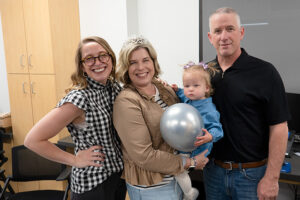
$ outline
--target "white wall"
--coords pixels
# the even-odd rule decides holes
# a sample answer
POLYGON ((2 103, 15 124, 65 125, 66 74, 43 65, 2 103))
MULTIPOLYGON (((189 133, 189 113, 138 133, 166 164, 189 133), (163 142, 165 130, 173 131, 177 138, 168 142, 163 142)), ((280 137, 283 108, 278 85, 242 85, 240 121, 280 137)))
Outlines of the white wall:
POLYGON ((199 0, 190 0, 186 1, 180 0, 138 0, 138 21, 139 33, 143 35, 150 40, 158 54, 158 60, 162 69, 163 73, 161 77, 171 83, 176 83, 182 86, 182 66, 189 61, 199 62, 199 0))
POLYGON ((138 32, 139 34, 138 17, 138 1, 140 0, 127 0, 127 11, 126 9, 127 17, 127 23, 128 33, 127 31, 128 36, 137 34, 138 32))
POLYGON ((127 37, 127 20, 126 1, 122 0, 79 0, 79 8, 80 24, 81 38, 94 35, 99 36, 105 39, 111 46, 116 54, 117 58, 120 49, 123 43, 127 37))
POLYGON ((122 45, 128 36, 135 34, 140 34, 145 36, 152 43, 158 54, 158 60, 161 66, 163 73, 161 77, 171 83, 176 83, 181 85, 181 78, 182 70, 181 66, 191 60, 198 63, 199 47, 199 22, 198 11, 199 7, 198 0, 191 0, 187 1, 177 0, 126 0, 79 0, 80 14, 81 37, 92 35, 96 35, 104 37, 111 45, 117 56, 122 45))
POLYGON ((5 113, 10 111, 9 97, 8 90, 7 82, 6 69, 5 57, 4 50, 3 37, 1 19, 1 14, 0 17, 0 113, 5 113))

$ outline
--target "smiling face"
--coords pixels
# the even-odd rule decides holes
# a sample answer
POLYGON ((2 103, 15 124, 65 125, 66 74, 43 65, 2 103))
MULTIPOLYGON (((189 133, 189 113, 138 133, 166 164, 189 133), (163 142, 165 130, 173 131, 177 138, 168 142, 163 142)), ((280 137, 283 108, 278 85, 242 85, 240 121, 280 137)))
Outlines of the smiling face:
POLYGON ((210 19, 210 32, 208 33, 208 37, 211 43, 215 48, 219 57, 225 58, 228 57, 232 57, 236 58, 240 55, 241 51, 240 47, 240 43, 244 36, 244 28, 239 26, 238 21, 236 14, 232 13, 218 13, 213 15, 212 15, 210 19))
MULTIPOLYGON (((98 82, 105 85, 110 74, 111 74, 112 68, 112 61, 110 57, 107 62, 103 62, 98 59, 96 59, 95 64, 90 66, 89 66, 83 62, 82 64, 83 68, 83 70, 89 77, 98 82)), ((101 45, 96 42, 89 42, 85 44, 84 44, 81 51, 83 60, 89 57, 97 57, 100 55, 109 53, 101 46, 101 45)))
POLYGON ((185 71, 183 77, 184 95, 191 100, 197 100, 204 99, 206 98, 206 94, 209 92, 209 88, 204 77, 200 74, 204 72, 198 71, 185 71))
POLYGON ((155 73, 154 64, 148 52, 145 48, 137 48, 139 49, 133 51, 129 57, 129 61, 130 65, 128 71, 129 77, 133 85, 138 88, 145 88, 150 85, 155 73))

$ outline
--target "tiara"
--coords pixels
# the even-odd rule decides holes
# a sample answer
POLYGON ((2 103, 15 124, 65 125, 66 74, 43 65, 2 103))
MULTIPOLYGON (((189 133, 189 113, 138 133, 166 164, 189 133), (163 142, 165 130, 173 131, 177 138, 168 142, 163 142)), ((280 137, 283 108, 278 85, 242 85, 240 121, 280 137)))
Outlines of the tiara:
POLYGON ((147 43, 147 39, 142 36, 132 36, 132 37, 128 39, 125 43, 125 45, 130 44, 138 44, 138 45, 147 43))

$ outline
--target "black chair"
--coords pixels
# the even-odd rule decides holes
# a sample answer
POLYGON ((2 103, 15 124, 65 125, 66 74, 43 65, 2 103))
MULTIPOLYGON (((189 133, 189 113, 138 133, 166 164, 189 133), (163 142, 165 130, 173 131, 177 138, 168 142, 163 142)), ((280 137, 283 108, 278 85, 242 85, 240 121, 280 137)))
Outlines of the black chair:
POLYGON ((2 138, 5 133, 5 129, 4 128, 0 128, 0 168, 6 161, 7 163, 8 158, 7 157, 6 158, 4 154, 5 152, 3 149, 3 143, 2 138))
MULTIPOLYGON (((2 141, 4 134, 5 136, 5 129, 1 127, 0 130, 0 167, 2 167, 8 160, 8 158, 4 155, 5 151, 3 149, 3 139, 2 141)), ((7 186, 9 192, 5 192, 5 194, 4 198, 7 199, 9 195, 15 193, 13 189, 9 183, 7 186)), ((4 169, 0 169, 0 181, 4 183, 6 180, 5 171, 4 169)), ((0 194, 3 190, 2 186, 1 185, 0 188, 0 194)))
MULTIPOLYGON (((5 200, 9 199, 10 195, 15 193, 13 189, 9 183, 7 186, 8 192, 4 192, 3 196, 5 200)), ((4 184, 6 180, 7 179, 5 175, 5 170, 1 169, 0 172, 0 182, 1 180, 4 184)), ((3 189, 0 185, 0 191, 2 194, 3 189)))
MULTIPOLYGON (((12 175, 7 177, 0 195, 0 200, 36 200, 66 200, 68 196, 68 192, 70 187, 69 182, 70 168, 65 165, 55 162, 49 160, 40 156, 27 148, 23 145, 12 147, 12 175), (13 194, 9 188, 10 181, 18 182, 37 181, 41 180, 55 180, 57 181, 68 180, 67 186, 65 190, 38 190, 22 192, 14 193, 13 194), (8 187, 10 193, 9 197, 5 194, 8 187)), ((65 151, 65 147, 58 145, 57 146, 65 151)))

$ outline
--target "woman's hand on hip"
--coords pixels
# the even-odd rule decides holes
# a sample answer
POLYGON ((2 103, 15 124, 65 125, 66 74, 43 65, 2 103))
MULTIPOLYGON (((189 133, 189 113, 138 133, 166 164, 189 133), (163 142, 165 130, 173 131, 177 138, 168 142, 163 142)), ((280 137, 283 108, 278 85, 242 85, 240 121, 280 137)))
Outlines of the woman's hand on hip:
POLYGON ((103 148, 101 146, 97 145, 98 146, 93 146, 88 149, 78 151, 78 152, 75 157, 75 162, 74 166, 80 168, 82 168, 90 166, 101 167, 102 165, 98 163, 105 160, 105 154, 104 154, 99 151, 103 148))

